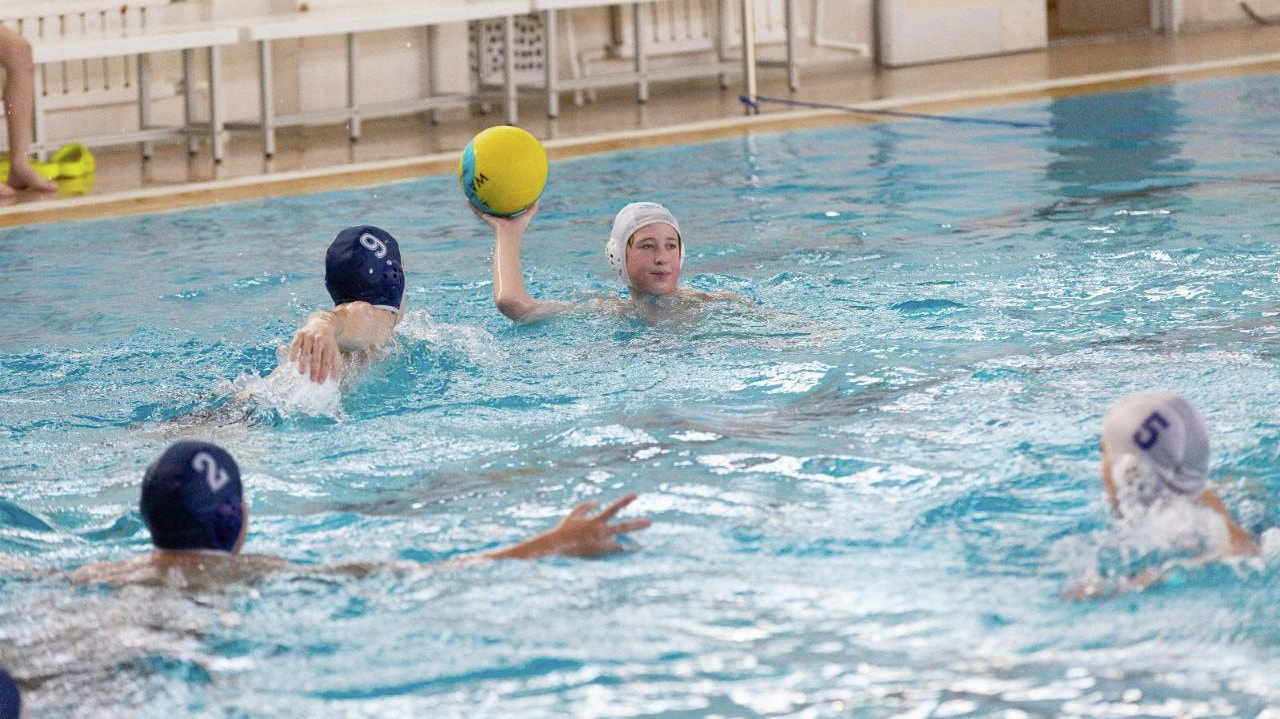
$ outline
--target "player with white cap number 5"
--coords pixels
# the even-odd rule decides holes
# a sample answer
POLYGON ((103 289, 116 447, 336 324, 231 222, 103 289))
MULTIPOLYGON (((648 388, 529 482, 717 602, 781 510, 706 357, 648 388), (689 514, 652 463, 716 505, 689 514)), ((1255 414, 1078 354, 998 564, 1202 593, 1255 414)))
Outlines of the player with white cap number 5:
POLYGON ((1154 510, 1186 507, 1207 510, 1209 527, 1195 527, 1200 552, 1206 558, 1257 554, 1258 546, 1251 536, 1236 522, 1216 492, 1208 486, 1210 450, 1207 426, 1197 410, 1183 398, 1170 392, 1144 391, 1126 396, 1113 405, 1104 418, 1102 432, 1102 478, 1110 506, 1117 518, 1138 522, 1154 510))

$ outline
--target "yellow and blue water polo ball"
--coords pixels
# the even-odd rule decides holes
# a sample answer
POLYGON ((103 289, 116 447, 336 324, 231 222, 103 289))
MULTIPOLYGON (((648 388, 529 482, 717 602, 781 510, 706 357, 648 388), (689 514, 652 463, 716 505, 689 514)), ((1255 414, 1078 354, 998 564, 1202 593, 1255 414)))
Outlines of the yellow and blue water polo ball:
POLYGON ((525 211, 537 201, 546 186, 549 168, 546 152, 541 143, 531 134, 520 128, 512 126, 495 126, 480 132, 466 146, 459 161, 458 174, 462 189, 473 206, 485 213, 500 216, 515 216, 525 211))

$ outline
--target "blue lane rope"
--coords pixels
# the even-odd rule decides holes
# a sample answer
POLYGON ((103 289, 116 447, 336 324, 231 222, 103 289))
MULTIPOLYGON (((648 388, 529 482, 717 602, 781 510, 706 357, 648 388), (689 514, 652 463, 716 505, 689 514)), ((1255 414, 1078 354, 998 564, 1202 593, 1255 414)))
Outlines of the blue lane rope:
POLYGON ((852 113, 938 121, 956 123, 996 125, 1008 127, 1038 129, 1048 129, 1050 125, 1034 122, 945 115, 938 115, 881 109, 866 109, 842 105, 777 98, 757 95, 753 97, 744 94, 738 99, 756 114, 760 113, 760 102, 769 102, 798 107, 839 110, 852 113))

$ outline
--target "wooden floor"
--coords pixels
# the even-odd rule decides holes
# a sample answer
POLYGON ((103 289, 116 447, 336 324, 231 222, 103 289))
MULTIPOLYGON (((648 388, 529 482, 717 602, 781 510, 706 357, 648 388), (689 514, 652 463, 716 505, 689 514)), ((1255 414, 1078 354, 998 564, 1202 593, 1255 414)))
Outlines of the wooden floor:
MULTIPOLYGON (((206 151, 190 158, 179 143, 156 146, 156 157, 144 162, 134 146, 99 149, 98 170, 88 186, 65 183, 59 196, 24 193, 0 206, 0 226, 90 218, 208 204, 245 198, 320 191, 453 171, 461 148, 479 129, 502 122, 501 116, 458 111, 446 114, 437 125, 418 117, 365 121, 362 140, 351 144, 342 125, 299 128, 279 133, 277 155, 269 161, 262 156, 260 137, 254 133, 233 133, 225 162, 215 166, 206 151)), ((1022 101, 1030 97, 1076 93, 1214 75, 1280 71, 1280 27, 1259 26, 1190 33, 1174 37, 1141 36, 1072 42, 1041 51, 897 69, 874 68, 864 58, 835 56, 803 69, 800 90, 788 94, 782 70, 762 69, 760 75, 760 95, 805 102, 930 111, 1022 101)), ((553 121, 545 117, 545 105, 535 90, 521 97, 521 125, 545 141, 553 158, 641 145, 661 145, 797 126, 869 121, 867 116, 764 101, 758 116, 746 115, 738 79, 725 91, 713 81, 653 85, 648 103, 638 104, 629 90, 602 91, 598 99, 576 107, 569 94, 561 101, 561 116, 553 121)))

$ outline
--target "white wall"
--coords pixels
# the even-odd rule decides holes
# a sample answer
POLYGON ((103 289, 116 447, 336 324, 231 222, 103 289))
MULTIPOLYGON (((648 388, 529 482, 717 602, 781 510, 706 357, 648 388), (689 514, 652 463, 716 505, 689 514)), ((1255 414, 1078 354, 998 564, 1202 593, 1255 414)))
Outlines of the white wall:
MULTIPOLYGON (((345 52, 342 37, 275 42, 275 109, 282 113, 341 104, 346 93, 345 52)), ((418 95, 424 86, 424 32, 419 29, 361 35, 361 99, 368 101, 402 99, 418 95)), ((886 6, 942 9, 992 5, 992 0, 799 0, 804 37, 815 36, 830 46, 873 43, 873 4, 881 2, 882 20, 886 6), (815 9, 818 13, 816 33, 812 33, 815 9)), ((1043 46, 1043 3, 1038 0, 1003 0, 1015 9, 1033 5, 1041 12, 1001 12, 989 28, 967 27, 961 34, 948 27, 943 35, 973 38, 985 35, 995 40, 979 48, 959 48, 961 54, 1010 51, 1043 46)), ((223 76, 227 115, 232 120, 252 120, 258 116, 257 49, 243 43, 223 50, 223 76)), ((110 107, 52 113, 47 120, 51 138, 69 140, 85 134, 84 128, 93 127, 95 133, 136 127, 136 109, 130 103, 110 107)), ((174 4, 172 12, 181 19, 227 21, 263 13, 295 10, 298 0, 191 0, 174 4)), ((436 56, 446 89, 464 89, 469 78, 468 33, 465 25, 442 27, 436 56)), ((614 38, 608 11, 600 7, 573 11, 572 19, 579 52, 601 58, 614 38)), ((1249 23, 1235 0, 1172 0, 1181 4, 1183 27, 1230 23, 1249 23)), ((159 122, 178 123, 182 104, 172 95, 182 74, 176 55, 156 58, 155 85, 171 95, 157 100, 155 112, 159 122)), ((802 56, 844 58, 848 53, 801 43, 802 56)), ((1260 13, 1280 15, 1280 0, 1249 0, 1260 13)), ((568 45, 561 43, 561 72, 569 73, 568 45)), ((777 45, 761 49, 762 57, 777 56, 782 49, 777 45)), ((913 62, 941 58, 918 56, 913 62)), ((314 0, 325 2, 350 2, 354 0, 314 0)))
POLYGON ((1045 0, 880 0, 878 19, 880 38, 880 61, 885 65, 896 66, 1044 48, 1048 43, 1045 0))
MULTIPOLYGON (((345 41, 339 36, 273 43, 275 110, 284 114, 342 104, 346 93, 345 41)), ((409 98, 419 95, 426 85, 425 34, 424 29, 360 34, 360 99, 371 102, 409 98)), ((820 11, 818 39, 830 47, 816 49, 802 41, 801 56, 827 53, 850 58, 849 53, 832 46, 872 42, 871 0, 799 0, 803 39, 809 38, 815 9, 820 11)), ((251 121, 258 116, 258 80, 257 47, 243 44, 223 49, 223 87, 228 119, 251 121)), ((52 113, 48 118, 49 137, 67 141, 84 134, 83 127, 94 127, 94 134, 136 127, 136 110, 131 103, 114 106, 52 113)), ((176 3, 169 12, 173 21, 207 20, 223 22, 265 13, 294 11, 299 0, 194 0, 176 3)), ((469 34, 465 24, 439 27, 435 57, 444 90, 463 90, 470 83, 469 34)), ((579 57, 594 57, 596 72, 608 70, 605 48, 612 45, 614 33, 607 8, 586 8, 572 11, 572 23, 579 57)), ((154 83, 160 90, 153 111, 159 123, 179 123, 182 103, 174 95, 182 74, 177 56, 159 56, 154 61, 154 83)), ((207 107, 204 65, 201 58, 198 85, 201 107, 207 107)), ((570 73, 569 45, 561 40, 560 49, 562 73, 570 73)), ((762 57, 781 56, 781 44, 761 48, 762 57)), ((656 58, 650 64, 679 61, 680 57, 656 58)), ((354 2, 350 0, 312 0, 313 7, 318 2, 354 2)), ((758 7, 770 0, 758 0, 758 7)))

